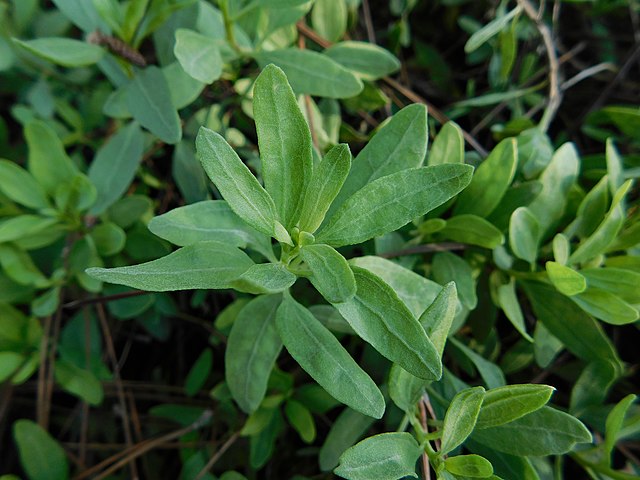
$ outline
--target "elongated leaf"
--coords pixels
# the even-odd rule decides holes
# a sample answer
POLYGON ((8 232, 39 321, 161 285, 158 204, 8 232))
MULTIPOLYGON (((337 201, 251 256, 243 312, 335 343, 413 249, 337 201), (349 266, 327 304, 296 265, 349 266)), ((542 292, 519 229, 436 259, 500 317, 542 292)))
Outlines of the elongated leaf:
POLYGON ((220 135, 202 126, 196 139, 197 155, 209 177, 214 183, 233 211, 246 222, 257 230, 269 236, 275 236, 276 208, 272 199, 229 145, 220 135))
POLYGON ((397 364, 393 364, 389 372, 388 383, 389 394, 393 402, 402 410, 408 413, 412 412, 416 404, 420 399, 429 381, 417 377, 409 373, 397 364))
MULTIPOLYGON (((64 360, 61 360, 56 363, 55 373, 55 380, 64 390, 80 398, 91 405, 98 405, 102 402, 104 394, 102 385, 92 372, 88 370, 80 368, 73 364, 64 360)), ((50 315, 56 309, 54 308, 50 315)))
POLYGON ((13 433, 18 449, 22 466, 31 480, 46 480, 54 478, 64 480, 69 479, 69 469, 65 453, 61 446, 40 426, 29 420, 22 419, 15 422, 13 426, 13 433))
POLYGON ((471 311, 477 306, 477 299, 475 281, 472 274, 472 270, 469 264, 459 256, 448 252, 442 252, 435 255, 433 261, 433 274, 434 278, 438 283, 443 284, 453 281, 456 285, 459 298, 462 304, 471 311))
POLYGON ((523 384, 521 385, 510 385, 492 389, 487 391, 476 424, 476 429, 489 428, 511 422, 528 414, 544 406, 549 400, 555 388, 545 385, 523 384))
POLYGON ((22 285, 33 285, 40 288, 48 287, 50 283, 44 275, 36 266, 33 262, 30 255, 16 245, 9 243, 4 244, 0 244, 0 264, 4 273, 16 282, 22 285))
POLYGON ((202 166, 195 156, 195 150, 191 143, 183 140, 179 143, 175 147, 172 159, 172 176, 180 192, 186 203, 190 204, 205 200, 209 198, 208 178, 202 166))
POLYGON ((68 182, 78 173, 78 169, 67 155, 62 143, 52 128, 42 121, 36 120, 26 124, 24 132, 29 150, 28 170, 49 195, 53 196, 57 188, 61 185, 68 182))
POLYGON ((340 144, 331 149, 314 169, 309 185, 305 194, 302 210, 300 216, 300 230, 312 233, 316 231, 324 219, 327 212, 343 185, 351 167, 351 155, 348 145, 340 144))
POLYGON ((321 36, 331 42, 335 42, 341 39, 346 30, 349 14, 346 0, 315 0, 311 14, 311 19, 314 30, 318 32, 321 36))
POLYGON ((418 104, 414 104, 404 108, 393 116, 389 122, 374 136, 358 155, 354 161, 350 172, 344 184, 329 211, 328 218, 350 197, 367 184, 381 177, 407 169, 421 167, 426 154, 428 138, 427 129, 427 111, 425 106, 418 104))
POLYGON ((584 310, 595 317, 608 323, 615 325, 623 325, 635 322, 640 316, 638 309, 632 306, 613 293, 593 287, 591 287, 572 297, 572 300, 584 310))
POLYGON ((36 209, 46 208, 50 206, 49 202, 42 187, 31 174, 13 162, 8 160, 0 159, 0 191, 12 200, 22 205, 36 209))
POLYGON ((162 258, 138 265, 108 269, 104 268, 90 268, 85 272, 93 277, 106 282, 119 284, 150 291, 167 291, 197 289, 214 289, 229 288, 232 281, 241 276, 254 263, 247 255, 237 248, 216 242, 202 242, 184 247, 162 258))
POLYGON ((430 305, 418 319, 441 357, 456 313, 458 302, 457 288, 455 282, 449 282, 443 288, 431 305, 430 305))
POLYGON ((594 287, 614 293, 627 302, 634 304, 640 303, 640 290, 638 287, 640 284, 640 272, 635 272, 619 268, 607 267, 609 268, 592 268, 579 271, 586 278, 588 286, 594 287))
POLYGON ((430 149, 428 157, 428 165, 434 165, 449 163, 464 163, 464 140, 461 129, 455 122, 449 121, 443 125, 435 139, 430 149))
POLYGON ((617 441, 619 433, 622 428, 625 416, 628 410, 635 401, 637 397, 633 394, 629 394, 618 403, 607 416, 605 428, 605 443, 604 441, 605 458, 609 461, 609 459, 617 441))
POLYGON ((441 377, 442 366, 438 353, 422 327, 389 285, 368 270, 352 266, 357 288, 356 295, 348 301, 334 305, 360 337, 369 343, 384 356, 403 367, 407 371, 420 378, 433 380, 441 377))
POLYGON ((475 215, 467 214, 455 216, 447 220, 446 226, 438 232, 438 235, 447 239, 467 244, 480 246, 489 249, 493 249, 504 243, 504 236, 500 230, 483 218, 475 215))
POLYGON ((418 444, 411 434, 404 432, 397 432, 393 433, 384 433, 370 437, 360 442, 344 452, 340 458, 340 464, 333 473, 349 480, 370 480, 374 478, 380 480, 396 480, 407 476, 416 477, 415 470, 415 464, 422 451, 418 444))
POLYGON ((577 211, 576 218, 565 231, 569 237, 574 234, 583 239, 591 235, 602 221, 606 214, 609 207, 609 193, 608 176, 605 175, 587 194, 581 202, 577 211))
POLYGON ((608 394, 610 389, 619 377, 618 367, 610 361, 600 361, 596 360, 587 364, 580 374, 571 391, 571 395, 569 412, 574 415, 579 416, 584 413, 587 408, 599 406, 603 404, 608 394))
POLYGON ((213 354, 211 349, 205 348, 196 360, 189 371, 185 379, 184 388, 187 396, 191 397, 197 394, 200 389, 204 386, 213 366, 213 354))
POLYGON ((295 48, 288 48, 279 50, 259 52, 253 56, 262 68, 272 63, 278 66, 284 71, 293 90, 298 94, 305 94, 333 98, 346 98, 354 96, 361 92, 363 88, 362 82, 351 72, 327 56, 310 50, 302 50, 295 48))
POLYGON ((476 170, 469 185, 461 194, 456 203, 454 214, 472 214, 482 217, 487 217, 496 207, 500 202, 512 181, 517 167, 517 145, 515 139, 510 138, 504 140, 493 149, 491 153, 476 170))
POLYGON ((445 459, 444 464, 446 471, 455 475, 474 478, 486 478, 492 476, 493 472, 493 466, 488 460, 478 455, 471 454, 469 455, 459 455, 445 459))
POLYGON ((464 49, 467 54, 473 52, 493 37, 505 29, 515 16, 519 14, 521 10, 521 6, 517 6, 509 12, 496 18, 476 32, 467 40, 464 49))
POLYGON ((319 452, 319 464, 322 471, 327 471, 331 470, 337 466, 339 462, 339 458, 345 450, 352 446, 369 428, 374 423, 374 419, 350 408, 345 408, 332 424, 326 439, 319 452))
POLYGON ((154 66, 150 66, 136 74, 126 90, 127 106, 133 117, 144 127, 164 142, 171 144, 178 143, 183 135, 178 114, 172 102, 171 94, 165 77, 160 69, 154 66))
POLYGON ((448 341, 473 363, 488 388, 495 388, 503 386, 507 383, 502 369, 492 362, 483 357, 454 337, 453 337, 448 341))
POLYGON ((306 189, 312 174, 311 134, 307 123, 297 104, 295 97, 282 70, 274 65, 268 65, 256 80, 254 87, 254 97, 253 106, 262 166, 262 173, 267 191, 272 197, 281 222, 288 228, 295 226, 298 220, 306 189))
POLYGON ((495 427, 475 430, 470 438, 500 452, 521 456, 535 456, 560 455, 569 451, 578 443, 587 443, 593 441, 590 432, 580 421, 566 413, 547 407, 543 407, 512 422, 495 427))
POLYGON ((307 408, 302 404, 294 400, 290 400, 286 402, 285 411, 286 416, 293 428, 297 431, 301 438, 306 443, 313 443, 316 435, 316 429, 313 417, 307 408))
POLYGON ((470 435, 475 426, 485 394, 484 388, 480 387, 473 387, 459 392, 452 400, 446 412, 442 429, 441 447, 439 452, 444 455, 450 452, 463 443, 466 438, 470 435))
POLYGON ((293 285, 297 279, 296 275, 292 273, 281 263, 263 263, 253 265, 248 269, 238 278, 230 283, 231 287, 240 291, 255 294, 268 294, 281 292, 287 289, 293 285))
POLYGON ((132 121, 128 126, 120 129, 117 134, 107 141, 97 153, 88 171, 88 177, 96 187, 98 198, 90 210, 89 214, 98 215, 102 213, 119 198, 124 194, 134 177, 142 157, 144 146, 144 137, 137 123, 132 121))
POLYGON ((222 60, 219 49, 214 39, 188 29, 180 28, 175 31, 175 40, 174 53, 185 72, 195 79, 205 84, 209 84, 219 78, 222 73, 222 60))
POLYGON ((511 249, 516 256, 530 263, 534 263, 537 257, 540 234, 540 226, 535 216, 525 207, 519 207, 512 214, 509 226, 509 242, 511 249))
POLYGON ((568 296, 576 295, 586 290, 587 286, 585 278, 578 272, 569 267, 551 261, 546 263, 546 270, 549 278, 558 291, 568 296))
POLYGON ((33 215, 19 215, 21 216, 10 217, 9 219, 0 221, 0 242, 7 242, 25 238, 36 234, 58 223, 57 219, 48 217, 44 217, 33 215))
POLYGON ((490 223, 495 226, 501 231, 507 229, 512 213, 519 207, 523 207, 528 205, 538 196, 542 189, 542 184, 536 180, 520 183, 511 187, 507 190, 500 203, 487 218, 490 223))
POLYGON ((340 246, 360 243, 373 237, 398 229, 415 218, 426 213, 450 199, 466 187, 471 177, 472 167, 465 165, 438 165, 405 170, 391 174, 373 181, 350 197, 319 231, 317 237, 318 241, 334 246, 340 246))
POLYGON ((149 230, 158 236, 180 246, 190 245, 202 241, 217 241, 242 248, 249 247, 262 253, 274 261, 270 238, 250 226, 234 213, 226 202, 221 200, 208 200, 177 208, 159 216, 153 218, 148 225, 149 230))
POLYGON ((524 338, 533 343, 533 338, 527 333, 524 318, 516 292, 516 286, 513 279, 508 283, 499 286, 497 291, 498 297, 498 302, 500 307, 504 312, 507 317, 512 324, 524 338))
POLYGON ((73 23, 85 32, 89 33, 99 28, 106 33, 110 33, 110 29, 101 19, 92 2, 87 2, 83 0, 53 0, 53 2, 58 9, 73 23))
POLYGON ((441 285, 420 275, 389 260, 376 256, 365 256, 352 259, 348 263, 370 271, 379 277, 390 286, 415 317, 419 318, 432 303, 440 293, 442 289, 441 285))
POLYGON ((278 309, 276 316, 276 327, 285 346, 294 359, 332 396, 346 405, 374 418, 381 418, 385 408, 384 398, 374 382, 358 365, 332 334, 314 318, 310 311, 291 298, 285 298, 278 309))
POLYGON ((51 37, 49 38, 38 38, 33 40, 23 41, 17 39, 13 39, 14 43, 28 51, 40 57, 60 65, 68 67, 78 67, 91 65, 96 63, 105 55, 105 50, 96 45, 68 38, 63 38, 51 37))
POLYGON ((569 258, 569 263, 581 263, 595 257, 606 250, 608 246, 612 243, 624 224, 625 214, 625 209, 623 205, 623 200, 631 186, 633 180, 628 180, 619 188, 614 197, 612 203, 611 208, 594 233, 579 245, 569 258))
POLYGON ((326 49, 323 53, 337 62, 361 78, 368 80, 375 80, 392 73, 396 71, 400 68, 400 63, 398 59, 388 51, 374 44, 364 42, 352 41, 346 41, 337 43, 326 49))
POLYGON ((356 292, 356 283, 352 272, 345 258, 333 248, 327 245, 321 244, 303 246, 300 251, 301 257, 310 269, 311 273, 309 279, 316 288, 329 303, 338 303, 346 301, 353 297, 356 292))
POLYGON ((523 282, 522 284, 530 300, 537 319, 542 322, 549 332, 559 339, 566 347, 570 351, 583 360, 590 362, 597 359, 608 360, 619 366, 621 365, 615 349, 599 324, 568 298, 558 292, 551 286, 536 282, 523 282), (581 332, 577 336, 576 332, 581 332))
POLYGON ((174 62, 162 68, 162 72, 166 80, 171 96, 172 103, 175 109, 179 110, 193 103, 200 95, 206 84, 195 79, 186 72, 179 62, 174 62))
POLYGON ((282 348, 282 342, 275 327, 275 314, 282 300, 282 295, 265 295, 254 298, 241 309, 233 325, 228 340, 225 353, 225 375, 228 387, 234 399, 243 411, 250 413, 255 412, 265 396, 269 375, 282 348))
POLYGON ((540 177, 542 184, 542 191, 529 206, 530 211, 537 219, 541 227, 542 239, 553 228, 563 215, 567 199, 567 194, 574 183, 578 174, 580 161, 577 153, 573 144, 567 143, 560 147, 553 156, 551 161, 540 177))

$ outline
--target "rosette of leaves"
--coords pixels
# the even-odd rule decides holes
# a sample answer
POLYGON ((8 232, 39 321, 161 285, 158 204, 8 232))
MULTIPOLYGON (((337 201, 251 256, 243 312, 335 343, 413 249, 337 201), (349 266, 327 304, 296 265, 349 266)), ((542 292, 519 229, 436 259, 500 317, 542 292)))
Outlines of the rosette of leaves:
POLYGON ((220 134, 202 127, 195 142, 199 161, 224 198, 183 207, 151 220, 150 231, 183 247, 160 259, 134 266, 90 269, 86 272, 99 280, 151 291, 166 291, 186 289, 231 289, 258 295, 246 305, 232 328, 226 354, 227 381, 234 399, 245 412, 255 412, 265 395, 268 377, 282 346, 324 389, 341 402, 369 416, 381 418, 386 402, 376 384, 314 315, 291 295, 290 288, 298 278, 307 278, 323 298, 343 316, 354 331, 381 354, 418 378, 435 381, 443 374, 440 354, 418 320, 390 285, 372 271, 352 264, 335 248, 357 244, 399 228, 440 205, 459 193, 470 182, 473 168, 464 164, 422 167, 426 151, 426 108, 414 105, 399 112, 379 134, 365 158, 351 166, 351 155, 347 145, 336 145, 314 164, 310 131, 282 70, 269 64, 260 75, 254 85, 254 110, 262 167, 263 187, 220 134), (408 144, 391 143, 398 128, 406 134, 408 144), (266 261, 257 262, 243 250, 252 250, 266 261), (277 240, 275 255, 271 239, 277 240), (417 145, 408 141, 419 138, 417 145))

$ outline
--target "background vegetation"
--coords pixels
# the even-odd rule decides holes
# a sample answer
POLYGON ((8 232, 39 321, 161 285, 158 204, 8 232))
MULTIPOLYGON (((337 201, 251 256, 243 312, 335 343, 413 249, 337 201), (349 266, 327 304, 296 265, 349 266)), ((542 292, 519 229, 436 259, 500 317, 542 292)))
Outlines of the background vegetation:
MULTIPOLYGON (((638 194, 634 179, 640 174, 640 5, 635 0, 467 1, 467 0, 0 0, 0 479, 158 478, 560 478, 635 479, 640 470, 640 411, 636 403, 640 304, 638 194), (210 182, 194 140, 201 125, 219 134, 261 180, 263 144, 258 149, 261 121, 253 100, 255 77, 270 63, 285 73, 298 101, 288 105, 284 119, 299 114, 307 123, 316 163, 339 143, 347 143, 353 156, 352 177, 362 166, 389 159, 390 170, 379 175, 402 175, 410 165, 477 167, 467 189, 403 227, 354 244, 336 242, 350 269, 371 271, 391 285, 403 307, 422 323, 442 358, 443 376, 423 383, 387 359, 394 354, 356 336, 318 282, 301 279, 290 290, 370 376, 385 397, 386 412, 380 421, 357 411, 358 400, 334 400, 305 371, 310 369, 286 346, 250 378, 266 385, 244 404, 229 380, 250 373, 230 371, 227 346, 233 328, 252 311, 243 309, 265 292, 235 284, 234 288, 149 292, 101 281, 85 272, 88 268, 134 266, 212 237, 220 226, 208 216, 209 203, 225 188, 210 182), (196 212, 192 216, 152 218, 169 212, 196 212), (200 214, 184 205, 206 205, 200 214)), ((269 242, 231 221, 219 239, 247 247, 253 260, 274 255, 269 242)), ((168 280, 190 279, 187 271, 168 280)))

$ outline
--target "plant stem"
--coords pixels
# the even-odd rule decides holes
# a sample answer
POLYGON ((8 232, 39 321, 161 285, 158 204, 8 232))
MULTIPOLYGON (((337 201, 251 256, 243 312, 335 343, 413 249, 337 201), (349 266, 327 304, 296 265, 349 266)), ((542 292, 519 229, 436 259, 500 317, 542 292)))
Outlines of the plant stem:
POLYGON ((231 47, 239 54, 242 53, 240 48, 237 42, 235 37, 235 33, 233 29, 233 24, 232 20, 229 15, 228 4, 228 0, 219 0, 219 7, 223 17, 224 25, 226 34, 226 38, 231 47))

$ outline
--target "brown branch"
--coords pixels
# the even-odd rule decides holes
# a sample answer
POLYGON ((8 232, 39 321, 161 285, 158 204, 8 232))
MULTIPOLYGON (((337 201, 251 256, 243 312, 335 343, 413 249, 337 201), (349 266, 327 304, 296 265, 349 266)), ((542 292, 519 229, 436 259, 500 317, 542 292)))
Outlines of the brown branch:
POLYGON ((46 380, 47 360, 47 354, 51 332, 52 320, 52 316, 47 316, 44 320, 43 333, 40 345, 40 364, 38 372, 37 389, 36 416, 39 426, 44 429, 46 425, 45 418, 45 395, 46 389, 45 384, 46 380))
POLYGON ((367 33, 368 41, 373 44, 376 44, 375 32, 373 27, 371 14, 369 6, 368 0, 362 0, 363 18, 364 16, 365 25, 367 33))
POLYGON ((205 476, 210 470, 214 465, 222 456, 237 440, 240 436, 240 432, 237 431, 229 438, 211 458, 198 474, 194 480, 199 480, 205 476))
POLYGON ((117 300, 134 296, 147 295, 153 293, 148 291, 134 290, 136 291, 125 292, 108 296, 104 296, 84 299, 72 301, 62 305, 62 308, 66 309, 70 309, 88 305, 98 303, 106 303, 117 300))
MULTIPOLYGON (((421 399, 419 402, 420 418, 421 424, 425 434, 429 433, 428 431, 427 414, 424 402, 421 399)), ((424 478, 424 480, 431 480, 431 474, 429 460, 428 455, 424 451, 422 454, 422 463, 424 478)))

